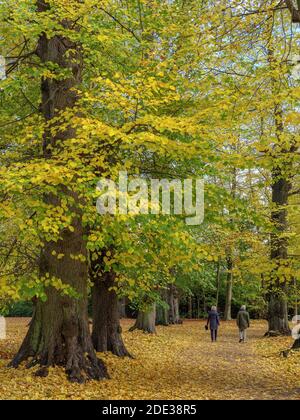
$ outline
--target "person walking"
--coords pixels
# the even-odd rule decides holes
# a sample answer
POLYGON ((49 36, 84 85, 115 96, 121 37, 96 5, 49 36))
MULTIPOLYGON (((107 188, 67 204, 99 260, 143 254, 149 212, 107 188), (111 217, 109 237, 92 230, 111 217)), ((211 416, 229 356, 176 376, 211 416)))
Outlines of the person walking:
POLYGON ((208 325, 211 333, 211 338, 212 342, 216 342, 217 340, 218 326, 219 328, 220 322, 219 315, 217 311, 217 307, 216 306, 212 306, 210 311, 208 313, 208 317, 206 327, 208 330, 208 325))
POLYGON ((246 306, 244 305, 242 305, 237 315, 237 325, 239 329, 239 343, 245 342, 246 340, 246 331, 250 326, 250 318, 249 314, 246 310, 246 306))

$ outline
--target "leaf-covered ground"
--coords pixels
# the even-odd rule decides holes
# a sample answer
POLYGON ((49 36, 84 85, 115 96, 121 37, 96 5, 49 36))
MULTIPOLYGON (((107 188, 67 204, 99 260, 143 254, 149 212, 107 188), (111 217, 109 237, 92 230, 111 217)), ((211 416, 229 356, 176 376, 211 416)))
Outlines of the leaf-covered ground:
POLYGON ((249 335, 249 343, 238 344, 235 322, 222 323, 219 341, 212 344, 209 339, 209 335, 204 329, 204 321, 185 321, 183 325, 167 327, 158 327, 158 335, 152 336, 138 332, 128 333, 128 328, 133 322, 129 320, 122 321, 126 345, 136 359, 120 359, 109 354, 100 355, 108 365, 111 379, 100 382, 91 382, 84 385, 70 384, 65 378, 64 372, 58 368, 53 368, 47 378, 37 378, 32 375, 34 370, 28 370, 23 367, 16 370, 7 368, 7 363, 17 349, 26 331, 27 319, 8 319, 8 340, 0 340, 0 399, 7 399, 300 399, 300 352, 292 354, 288 359, 280 357, 280 351, 290 347, 292 338, 283 338, 261 339, 267 325, 262 321, 253 322, 249 335))

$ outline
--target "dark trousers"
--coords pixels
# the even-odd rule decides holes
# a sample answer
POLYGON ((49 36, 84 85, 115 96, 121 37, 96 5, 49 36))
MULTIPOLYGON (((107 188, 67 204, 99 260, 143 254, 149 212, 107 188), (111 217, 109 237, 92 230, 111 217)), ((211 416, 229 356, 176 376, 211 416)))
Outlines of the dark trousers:
POLYGON ((211 329, 210 332, 211 330, 211 340, 213 341, 217 341, 217 331, 219 330, 215 329, 211 329))

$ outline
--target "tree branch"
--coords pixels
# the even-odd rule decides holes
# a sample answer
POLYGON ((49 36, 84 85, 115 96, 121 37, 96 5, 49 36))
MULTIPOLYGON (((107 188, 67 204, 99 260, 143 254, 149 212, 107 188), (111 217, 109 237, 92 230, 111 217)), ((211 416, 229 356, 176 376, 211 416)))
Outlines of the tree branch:
POLYGON ((300 23, 300 10, 297 10, 294 4, 293 0, 285 0, 288 10, 289 9, 292 16, 292 22, 295 23, 300 23))
POLYGON ((114 16, 109 12, 104 9, 105 8, 100 7, 99 9, 101 10, 110 17, 117 23, 125 30, 133 35, 135 39, 139 42, 141 42, 141 40, 139 38, 132 29, 128 27, 121 22, 114 16))

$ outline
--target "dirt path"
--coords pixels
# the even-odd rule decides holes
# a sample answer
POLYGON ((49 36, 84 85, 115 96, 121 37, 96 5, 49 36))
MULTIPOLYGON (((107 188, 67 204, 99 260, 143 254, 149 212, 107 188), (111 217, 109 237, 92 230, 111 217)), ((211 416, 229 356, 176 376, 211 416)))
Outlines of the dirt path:
POLYGON ((110 354, 98 354, 106 362, 111 376, 110 380, 79 385, 68 383, 62 370, 54 367, 47 378, 33 378, 33 371, 22 368, 15 370, 6 367, 8 361, 17 349, 26 331, 28 320, 22 319, 8 320, 8 339, 0 342, 0 399, 186 399, 300 399, 300 352, 287 359, 279 357, 280 350, 290 347, 291 338, 266 339, 262 338, 267 325, 262 321, 253 322, 248 336, 250 340, 244 344, 239 344, 235 322, 222 323, 218 343, 211 343, 209 333, 204 330, 204 321, 185 321, 183 325, 158 328, 155 336, 145 334, 138 332, 129 333, 128 329, 133 321, 129 320, 122 321, 125 342, 135 359, 120 359, 110 354))
POLYGON ((269 340, 262 338, 267 326, 264 322, 253 322, 251 328, 248 332, 248 341, 239 345, 237 329, 234 322, 223 323, 220 329, 218 343, 209 343, 209 333, 204 331, 204 323, 201 324, 203 328, 200 332, 200 340, 197 340, 198 332, 198 326, 194 326, 190 320, 190 347, 179 355, 181 369, 189 370, 189 380, 196 394, 195 384, 198 384, 198 389, 202 389, 202 385, 205 381, 209 398, 218 399, 300 399, 300 356, 287 360, 280 357, 280 350, 289 347, 291 339, 282 338, 269 340), (294 375, 292 368, 295 368, 294 375))

